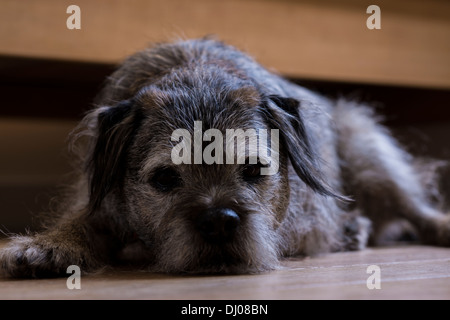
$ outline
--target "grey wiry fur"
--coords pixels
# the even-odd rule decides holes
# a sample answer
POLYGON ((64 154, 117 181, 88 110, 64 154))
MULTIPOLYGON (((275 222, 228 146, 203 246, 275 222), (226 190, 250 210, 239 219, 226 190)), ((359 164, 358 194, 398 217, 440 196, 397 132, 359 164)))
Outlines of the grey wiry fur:
POLYGON ((280 257, 364 248, 369 238, 375 243, 382 241, 379 236, 388 222, 401 218, 410 221, 422 242, 450 246, 450 218, 436 209, 439 204, 423 186, 434 188, 436 179, 425 178, 417 173, 411 156, 401 149, 377 120, 370 108, 345 101, 332 101, 291 83, 268 71, 240 51, 211 39, 200 39, 153 46, 128 58, 108 80, 98 99, 98 107, 87 115, 74 135, 79 161, 80 174, 72 195, 53 224, 41 233, 14 237, 0 253, 1 271, 10 276, 42 276, 64 274, 68 265, 78 265, 86 272, 125 262, 157 272, 218 272, 235 273, 258 272, 276 268, 280 257), (192 132, 195 119, 203 122, 204 129, 213 128, 221 130, 258 128, 280 130, 280 168, 276 175, 246 177, 247 164, 173 164, 170 157, 173 143, 170 138, 174 129, 183 128, 192 132), (199 222, 206 214, 216 214, 217 210, 228 210, 238 224, 229 238, 212 241, 199 232, 199 222))

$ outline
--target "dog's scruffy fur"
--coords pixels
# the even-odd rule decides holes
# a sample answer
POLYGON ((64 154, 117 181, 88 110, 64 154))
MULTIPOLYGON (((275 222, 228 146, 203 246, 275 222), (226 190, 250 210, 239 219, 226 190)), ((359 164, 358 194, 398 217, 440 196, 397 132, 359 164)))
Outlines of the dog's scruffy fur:
POLYGON ((387 224, 398 219, 406 220, 422 243, 450 246, 450 219, 438 198, 438 179, 435 173, 446 167, 440 163, 419 163, 397 144, 368 106, 343 100, 333 101, 294 84, 265 69, 244 53, 213 39, 205 38, 156 45, 130 57, 109 77, 97 101, 97 107, 88 114, 72 135, 78 158, 79 177, 70 196, 62 202, 57 218, 40 233, 12 236, 8 245, 0 253, 0 269, 3 274, 15 277, 37 277, 65 275, 68 265, 78 265, 84 273, 124 263, 155 272, 186 273, 248 273, 277 269, 281 257, 360 249, 369 243, 383 243, 387 224), (170 155, 174 144, 169 137, 176 128, 184 128, 192 132, 195 120, 202 121, 204 129, 213 128, 221 130, 242 128, 280 129, 279 172, 274 175, 260 176, 254 174, 261 164, 173 164, 170 155), (225 231, 219 228, 219 236, 211 237, 209 219, 215 215, 224 217, 225 231))

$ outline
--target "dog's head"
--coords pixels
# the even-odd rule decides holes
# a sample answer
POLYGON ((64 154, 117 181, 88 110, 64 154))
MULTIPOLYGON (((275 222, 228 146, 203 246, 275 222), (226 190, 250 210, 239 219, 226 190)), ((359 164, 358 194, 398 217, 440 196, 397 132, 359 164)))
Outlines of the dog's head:
POLYGON ((285 217, 289 201, 288 163, 306 184, 319 194, 334 195, 322 180, 314 151, 310 144, 298 101, 265 92, 250 80, 219 65, 201 65, 172 70, 147 84, 139 86, 130 95, 113 105, 100 107, 90 115, 95 133, 86 163, 90 184, 89 210, 93 215, 112 195, 125 211, 118 213, 125 216, 133 230, 151 252, 154 269, 169 272, 243 272, 260 271, 274 268, 278 261, 280 239, 277 230, 285 217))

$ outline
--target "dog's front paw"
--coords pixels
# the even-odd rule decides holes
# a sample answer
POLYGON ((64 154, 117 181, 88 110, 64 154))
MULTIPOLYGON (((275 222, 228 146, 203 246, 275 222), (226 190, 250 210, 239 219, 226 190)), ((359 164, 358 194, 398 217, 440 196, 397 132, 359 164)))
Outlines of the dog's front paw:
POLYGON ((360 250, 364 249, 367 245, 369 237, 371 230, 371 224, 370 220, 362 216, 357 216, 347 221, 344 225, 344 239, 343 244, 344 250, 352 250, 350 251, 360 250))
POLYGON ((434 238, 432 242, 432 244, 436 244, 442 246, 450 247, 450 215, 448 214, 438 219, 438 220, 436 224, 436 231, 434 234, 434 238))
POLYGON ((36 236, 15 236, 6 247, 0 250, 0 274, 5 276, 16 277, 52 277, 66 275, 67 266, 74 265, 82 266, 86 265, 86 255, 82 248, 78 245, 73 243, 58 242, 50 237, 46 237, 41 234, 36 236))

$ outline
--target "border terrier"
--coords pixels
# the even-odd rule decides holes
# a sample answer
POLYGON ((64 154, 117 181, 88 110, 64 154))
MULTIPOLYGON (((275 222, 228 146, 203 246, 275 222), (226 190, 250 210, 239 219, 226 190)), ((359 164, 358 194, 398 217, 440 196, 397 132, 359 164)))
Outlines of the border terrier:
POLYGON ((65 275, 68 265, 77 265, 85 272, 92 272, 106 266, 129 265, 154 272, 181 273, 256 273, 278 268, 282 257, 361 249, 368 244, 381 244, 395 232, 384 232, 392 221, 402 219, 422 243, 450 246, 450 219, 438 193, 439 178, 436 173, 446 165, 436 162, 420 162, 399 146, 369 106, 342 99, 332 100, 303 88, 264 68, 245 53, 214 39, 204 38, 158 44, 131 56, 108 78, 95 103, 96 107, 88 113, 71 135, 78 177, 52 219, 41 232, 11 236, 9 243, 0 253, 0 270, 5 275, 15 277, 40 277, 65 275), (251 146, 247 135, 237 147, 226 134, 229 129, 256 132, 259 139, 263 130, 279 134, 270 144, 258 143, 262 148, 251 146), (263 175, 261 171, 273 165, 277 171, 263 175), (176 129, 189 134, 174 139, 176 129), (181 153, 183 161, 175 163, 173 156, 181 153), (261 151, 266 145, 265 157, 251 151, 261 151), (218 148, 231 141, 232 147, 218 148), (228 153, 238 149, 235 154, 228 158, 228 153), (215 161, 207 162, 206 154, 215 161))

